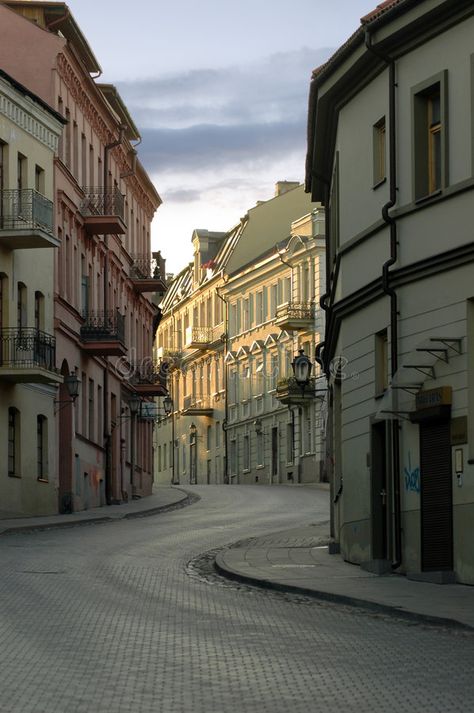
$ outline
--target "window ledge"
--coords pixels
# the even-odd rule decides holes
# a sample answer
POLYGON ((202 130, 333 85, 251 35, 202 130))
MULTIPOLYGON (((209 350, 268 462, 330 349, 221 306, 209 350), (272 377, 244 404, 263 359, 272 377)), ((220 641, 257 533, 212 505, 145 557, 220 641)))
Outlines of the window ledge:
POLYGON ((375 190, 381 186, 386 183, 387 179, 388 178, 384 177, 383 178, 379 180, 375 183, 373 184, 372 189, 375 190))
POLYGON ((49 483, 49 480, 50 479, 42 477, 44 478, 37 478, 37 482, 44 483, 49 483))
POLYGON ((265 468, 265 465, 263 464, 259 464, 261 465, 257 465, 256 468, 257 470, 261 470, 265 468))
POLYGON ((415 205, 417 205, 428 202, 431 200, 434 200, 438 198, 442 195, 442 189, 439 189, 429 194, 415 199, 415 205))

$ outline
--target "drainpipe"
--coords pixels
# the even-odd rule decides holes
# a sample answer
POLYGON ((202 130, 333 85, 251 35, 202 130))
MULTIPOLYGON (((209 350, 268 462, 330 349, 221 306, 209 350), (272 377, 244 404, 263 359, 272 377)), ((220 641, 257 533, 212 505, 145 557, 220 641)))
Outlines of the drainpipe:
MULTIPOLYGON (((231 480, 229 471, 228 454, 228 432, 227 428, 228 422, 228 384, 227 369, 224 358, 223 368, 224 378, 224 391, 225 395, 224 400, 224 421, 225 425, 224 432, 224 456, 225 462, 224 481, 231 485, 231 480)), ((229 336, 228 331, 229 327, 228 320, 228 301, 219 293, 219 287, 216 287, 216 295, 224 302, 225 308, 225 318, 224 322, 225 334, 225 339, 224 354, 228 353, 229 345, 229 336)))
MULTIPOLYGON (((382 218, 389 227, 390 231, 390 257, 384 264, 382 268, 382 282, 383 290, 390 298, 391 368, 392 379, 398 370, 398 299, 396 291, 390 286, 390 269, 396 262, 398 258, 398 234, 396 220, 388 213, 396 205, 397 197, 396 134, 396 73, 395 60, 373 47, 370 31, 366 27, 365 36, 365 44, 369 51, 387 64, 389 71, 389 194, 389 200, 382 208, 382 218)), ((401 526, 400 466, 400 428, 398 419, 393 419, 392 424, 392 466, 393 470, 394 532, 394 560, 391 568, 396 569, 401 565, 402 559, 401 526)))
MULTIPOLYGON (((113 488, 111 473, 111 458, 112 438, 111 429, 109 429, 108 386, 108 357, 104 356, 105 363, 103 377, 103 407, 104 429, 105 457, 105 481, 106 501, 108 505, 112 504, 113 488)), ((119 131, 119 139, 104 146, 104 165, 103 182, 104 200, 107 191, 108 175, 108 166, 109 152, 122 143, 126 127, 120 124, 119 131)), ((104 237, 105 250, 104 263, 103 305, 104 313, 104 320, 108 309, 108 236, 107 233, 104 237)))

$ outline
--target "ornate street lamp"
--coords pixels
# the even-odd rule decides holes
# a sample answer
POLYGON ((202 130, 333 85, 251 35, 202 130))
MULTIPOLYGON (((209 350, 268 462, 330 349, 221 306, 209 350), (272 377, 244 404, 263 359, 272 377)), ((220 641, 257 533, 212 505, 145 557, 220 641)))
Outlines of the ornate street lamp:
POLYGON ((128 407, 130 411, 131 417, 136 416, 139 410, 141 403, 141 397, 136 394, 134 394, 129 398, 128 403, 128 407))
POLYGON ((72 372, 64 377, 64 383, 66 387, 68 394, 70 398, 62 400, 54 400, 54 404, 55 406, 59 405, 59 408, 55 408, 55 414, 68 404, 73 404, 77 398, 79 393, 79 388, 80 382, 75 372, 72 372))
POLYGON ((304 354, 304 349, 299 349, 299 355, 295 357, 292 363, 292 368, 296 382, 304 392, 305 387, 308 385, 313 364, 310 360, 307 355, 304 354))
POLYGON ((197 432, 197 428, 193 421, 189 428, 191 439, 192 440, 194 440, 197 432))
POLYGON ((165 414, 168 416, 171 414, 173 407, 173 401, 170 395, 169 394, 164 398, 163 402, 163 406, 165 414))
POLYGON ((64 377, 64 382, 65 384, 72 402, 78 397, 79 391, 79 380, 75 372, 71 372, 70 374, 64 377))

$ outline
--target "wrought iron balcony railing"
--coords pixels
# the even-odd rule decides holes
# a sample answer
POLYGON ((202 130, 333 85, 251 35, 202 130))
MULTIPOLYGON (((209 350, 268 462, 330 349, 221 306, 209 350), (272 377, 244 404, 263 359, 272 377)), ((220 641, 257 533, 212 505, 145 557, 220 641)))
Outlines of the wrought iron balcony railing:
POLYGON ((276 319, 286 318, 298 320, 310 320, 314 318, 315 312, 315 302, 290 302, 288 303, 277 307, 276 315, 276 319))
POLYGON ((40 367, 52 371, 56 371, 56 340, 54 336, 34 328, 1 328, 0 333, 0 367, 29 369, 40 367))
POLYGON ((0 230, 11 230, 40 229, 51 234, 53 233, 53 203, 48 199, 34 189, 7 189, 0 191, 0 230))
POLYGON ((212 327, 187 327, 185 334, 185 346, 189 348, 201 348, 206 346, 213 342, 213 333, 214 331, 212 327))
POLYGON ((311 377, 303 389, 293 376, 287 378, 279 379, 276 386, 276 391, 275 395, 278 400, 284 403, 303 401, 316 398, 316 378, 311 377))
POLYGON ((188 395, 184 396, 183 403, 183 410, 186 411, 196 411, 196 412, 212 410, 213 406, 211 400, 209 396, 188 395))
POLYGON ((94 340, 100 341, 103 340, 116 340, 121 342, 125 341, 125 317, 116 310, 110 310, 108 311, 89 311, 82 314, 85 322, 81 327, 81 336, 85 341, 94 340))
POLYGON ((131 370, 130 382, 134 385, 161 385, 165 387, 169 371, 168 364, 165 362, 155 362, 150 359, 144 359, 138 364, 132 365, 131 370))
POLYGON ((119 216, 123 221, 124 215, 124 197, 117 188, 83 187, 84 197, 80 207, 82 215, 87 216, 119 216))
POLYGON ((130 276, 136 279, 161 280, 164 284, 166 280, 165 267, 165 262, 164 258, 158 259, 149 255, 134 255, 130 273, 130 276))

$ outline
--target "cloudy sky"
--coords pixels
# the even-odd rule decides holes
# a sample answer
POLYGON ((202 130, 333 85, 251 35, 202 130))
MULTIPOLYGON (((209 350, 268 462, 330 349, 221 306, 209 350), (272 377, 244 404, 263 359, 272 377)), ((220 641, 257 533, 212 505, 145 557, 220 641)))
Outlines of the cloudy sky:
POLYGON ((378 0, 229 0, 134 0, 69 0, 69 6, 103 68, 102 81, 116 83, 143 137, 138 153, 163 200, 153 224, 152 244, 167 257, 167 269, 176 273, 191 259, 191 234, 194 227, 228 231, 256 201, 271 198, 276 180, 304 180, 307 99, 311 70, 323 62, 358 26, 359 18, 375 7, 378 0))

